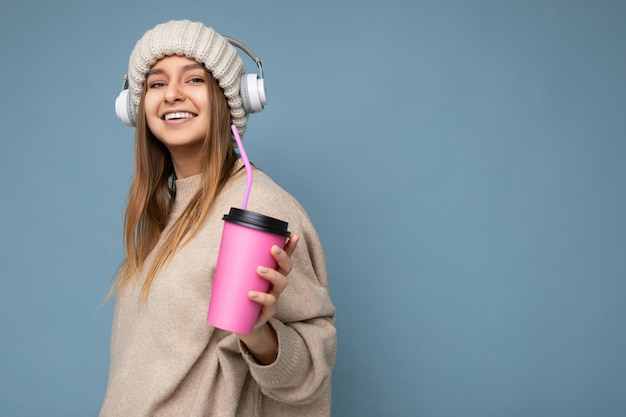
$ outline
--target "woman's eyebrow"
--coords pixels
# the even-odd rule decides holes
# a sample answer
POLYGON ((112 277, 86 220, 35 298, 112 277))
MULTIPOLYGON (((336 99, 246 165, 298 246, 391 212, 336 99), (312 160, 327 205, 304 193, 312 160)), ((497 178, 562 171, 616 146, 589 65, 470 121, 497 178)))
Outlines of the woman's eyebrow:
POLYGON ((150 69, 146 77, 153 75, 163 74, 165 72, 161 69, 150 69))
MULTIPOLYGON (((184 72, 195 69, 204 69, 204 65, 197 63, 193 63, 195 64, 189 64, 182 67, 182 71, 184 72)), ((165 70, 158 68, 153 68, 148 72, 146 77, 148 77, 152 75, 157 75, 164 74, 165 70)))

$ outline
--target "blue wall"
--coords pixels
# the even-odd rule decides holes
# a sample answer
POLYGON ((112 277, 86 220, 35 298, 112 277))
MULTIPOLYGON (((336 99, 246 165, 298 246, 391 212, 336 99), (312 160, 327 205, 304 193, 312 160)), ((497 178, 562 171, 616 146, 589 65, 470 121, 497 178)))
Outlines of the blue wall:
POLYGON ((626 4, 618 1, 423 1, 419 0, 282 2, 276 1, 4 1, 0 4, 0 122, 2 195, 0 205, 0 416, 95 416, 105 391, 112 304, 98 308, 122 253, 122 215, 132 170, 132 130, 119 124, 112 109, 132 47, 145 30, 172 17, 198 19, 248 43, 262 57, 271 101, 264 113, 252 116, 245 143, 252 159, 299 199, 310 212, 325 246, 340 339, 334 378, 334 416, 624 416, 626 412, 626 4))

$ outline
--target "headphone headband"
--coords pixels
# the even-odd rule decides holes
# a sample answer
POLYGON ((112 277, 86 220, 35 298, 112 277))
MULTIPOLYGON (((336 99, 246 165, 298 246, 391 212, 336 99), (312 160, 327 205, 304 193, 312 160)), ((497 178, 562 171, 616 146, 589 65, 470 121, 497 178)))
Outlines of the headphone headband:
POLYGON ((258 68, 260 77, 262 79, 264 78, 262 64, 260 59, 251 49, 241 42, 233 38, 228 36, 222 35, 225 39, 227 39, 229 43, 238 48, 244 52, 254 61, 258 68))

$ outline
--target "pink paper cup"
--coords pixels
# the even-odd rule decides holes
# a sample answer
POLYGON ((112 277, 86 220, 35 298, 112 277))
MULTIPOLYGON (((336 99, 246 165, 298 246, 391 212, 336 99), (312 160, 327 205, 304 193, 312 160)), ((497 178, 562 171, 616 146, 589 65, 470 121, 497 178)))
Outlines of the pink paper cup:
POLYGON ((262 306, 248 298, 249 291, 267 292, 269 285, 268 281, 258 276, 256 271, 259 266, 276 268, 276 262, 271 254, 271 246, 276 245, 283 248, 290 233, 287 229, 289 223, 264 215, 233 207, 223 219, 225 220, 207 317, 207 323, 219 329, 244 334, 251 333, 262 306))

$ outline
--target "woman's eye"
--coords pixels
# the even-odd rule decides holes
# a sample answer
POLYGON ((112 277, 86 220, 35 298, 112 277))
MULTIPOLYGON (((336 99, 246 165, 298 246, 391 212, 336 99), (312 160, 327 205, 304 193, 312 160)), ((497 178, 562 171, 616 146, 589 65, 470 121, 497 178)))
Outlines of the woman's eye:
POLYGON ((191 79, 189 81, 191 84, 202 83, 204 82, 204 79, 200 77, 195 77, 191 79))
POLYGON ((154 82, 149 84, 150 88, 161 88, 165 86, 165 83, 161 82, 154 82))

